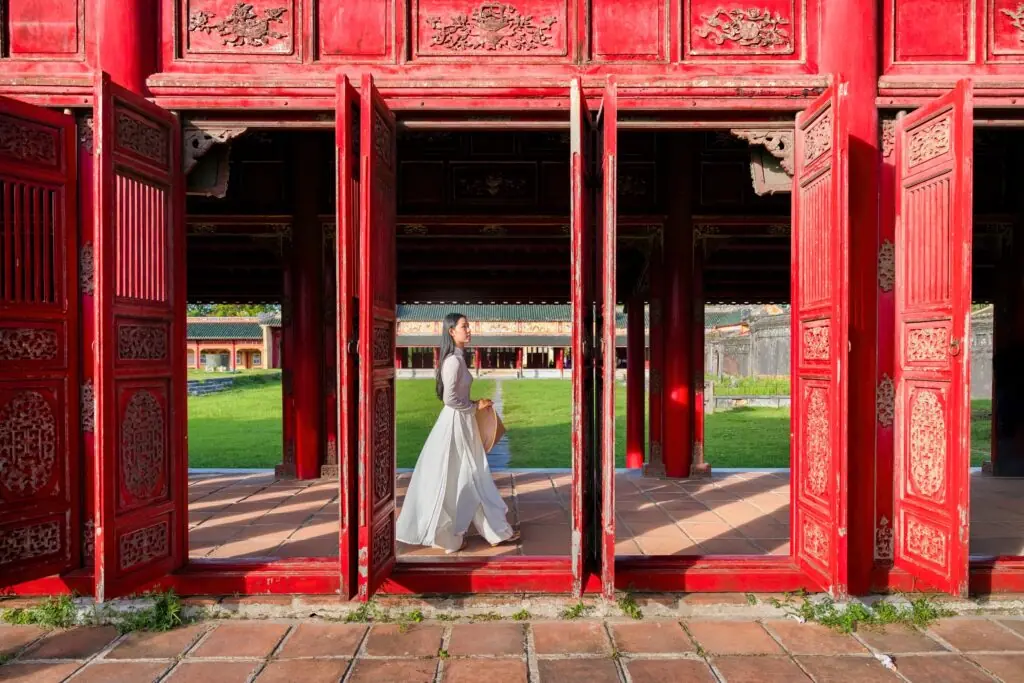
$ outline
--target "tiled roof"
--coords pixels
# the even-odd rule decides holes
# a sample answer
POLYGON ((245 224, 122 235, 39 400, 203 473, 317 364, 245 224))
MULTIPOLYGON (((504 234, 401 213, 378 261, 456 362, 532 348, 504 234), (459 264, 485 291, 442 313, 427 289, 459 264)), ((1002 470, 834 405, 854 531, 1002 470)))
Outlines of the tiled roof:
POLYGON ((263 340, 263 333, 260 324, 254 321, 247 321, 239 322, 222 319, 214 322, 205 321, 201 322, 191 321, 187 322, 187 339, 192 340, 263 340))
MULTIPOLYGON (((507 347, 511 348, 520 347, 569 347, 571 343, 571 337, 567 335, 563 336, 553 335, 525 335, 523 336, 473 336, 472 346, 494 348, 507 347)), ((437 337, 417 335, 399 335, 396 342, 398 347, 427 348, 437 347, 437 337)), ((616 346, 624 348, 627 342, 626 335, 618 335, 616 341, 616 346)))

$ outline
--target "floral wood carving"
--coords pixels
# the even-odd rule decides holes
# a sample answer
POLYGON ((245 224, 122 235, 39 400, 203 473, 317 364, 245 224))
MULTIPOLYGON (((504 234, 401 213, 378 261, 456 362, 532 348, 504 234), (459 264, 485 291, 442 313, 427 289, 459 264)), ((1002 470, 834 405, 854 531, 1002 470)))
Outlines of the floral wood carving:
POLYGON ((911 329, 907 334, 907 360, 912 362, 941 361, 946 360, 949 346, 949 329, 941 328, 921 328, 911 329))
POLYGON ((462 177, 457 179, 458 188, 461 195, 471 198, 498 199, 516 195, 525 192, 528 182, 523 178, 510 178, 498 173, 491 173, 484 176, 462 177))
POLYGON ((162 127, 133 115, 123 110, 118 110, 116 120, 116 137, 117 145, 155 163, 164 168, 168 166, 169 148, 169 138, 168 131, 162 127))
POLYGON ((83 383, 80 390, 81 412, 81 427, 84 432, 95 432, 95 393, 93 383, 91 379, 86 379, 83 383))
POLYGON ((394 428, 392 391, 388 388, 378 389, 374 397, 373 428, 373 449, 371 455, 373 459, 372 469, 373 483, 373 501, 374 507, 381 502, 388 500, 391 496, 393 480, 395 471, 394 464, 394 428))
POLYGON ((61 549, 61 537, 60 524, 57 520, 42 523, 29 525, 0 531, 0 566, 21 562, 58 553, 61 549))
POLYGON ((169 530, 167 522, 161 522, 155 525, 136 530, 125 534, 120 537, 119 547, 120 565, 122 570, 133 568, 170 555, 169 536, 169 530))
POLYGON ((918 391, 913 397, 912 402, 909 429, 910 433, 909 464, 909 472, 910 478, 918 492, 927 496, 933 496, 941 490, 945 481, 946 455, 945 421, 942 407, 935 392, 931 391, 918 391))
POLYGON ((375 327, 373 335, 373 364, 382 365, 394 363, 393 346, 392 348, 393 337, 389 327, 375 327))
POLYGON ((805 328, 803 333, 804 359, 809 360, 827 361, 830 356, 830 329, 828 325, 820 325, 818 326, 805 328))
POLYGON ((936 121, 913 131, 910 136, 908 158, 908 163, 911 168, 950 151, 951 145, 951 118, 947 115, 936 121))
POLYGON ((92 154, 94 150, 94 116, 90 113, 81 116, 77 121, 78 135, 78 141, 83 150, 88 154, 92 154))
POLYGON ((386 564, 395 555, 394 548, 395 543, 394 532, 394 524, 388 521, 377 528, 374 534, 371 567, 372 571, 375 571, 386 564))
POLYGON ((206 155, 215 144, 223 144, 245 132, 247 128, 221 128, 206 126, 202 128, 188 125, 183 132, 183 140, 184 152, 183 156, 184 172, 189 173, 195 166, 200 158, 206 155))
MULTIPOLYGON (((167 490, 165 439, 166 435, 164 410, 156 396, 146 390, 140 390, 133 395, 126 408, 121 427, 120 439, 121 477, 127 491, 136 500, 147 501, 163 497, 167 490)), ((122 490, 122 503, 129 503, 122 490)))
POLYGON ((884 240, 879 249, 878 262, 878 280, 879 288, 884 292, 890 292, 893 290, 895 281, 895 251, 894 244, 888 240, 884 240))
POLYGON ((433 31, 430 45, 457 52, 479 50, 491 51, 508 50, 519 52, 528 52, 552 45, 551 29, 557 20, 554 16, 535 20, 532 16, 523 15, 512 4, 497 2, 485 2, 470 14, 454 14, 446 21, 439 17, 428 17, 427 22, 433 31))
POLYGON ((881 150, 883 157, 887 158, 891 156, 895 146, 895 119, 887 117, 881 119, 881 150))
POLYGON ((807 455, 807 485, 809 493, 821 497, 826 492, 830 459, 830 429, 826 390, 821 387, 809 387, 806 392, 805 448, 807 455))
POLYGON ((794 133, 790 131, 750 130, 734 129, 730 132, 735 136, 746 141, 752 145, 761 145, 774 157, 780 160, 781 166, 791 177, 794 173, 793 155, 794 151, 794 133))
POLYGON ((921 523, 913 518, 908 518, 907 523, 907 533, 906 546, 907 552, 927 560, 935 564, 943 565, 946 554, 946 538, 940 531, 930 526, 921 523))
POLYGON ((694 27, 695 32, 701 39, 706 39, 720 46, 729 42, 755 53, 760 48, 768 49, 775 52, 792 50, 792 38, 787 27, 791 23, 778 12, 774 13, 763 9, 724 8, 720 7, 710 13, 700 15, 704 25, 694 27))
POLYGON ((883 374, 882 379, 879 383, 876 389, 876 417, 880 425, 887 428, 892 427, 894 423, 895 411, 895 389, 893 381, 888 374, 883 374))
POLYGON ((875 535, 874 559, 879 560, 893 560, 893 531, 888 518, 883 515, 876 526, 875 535))
POLYGON ((118 329, 118 356, 120 360, 161 360, 167 357, 168 340, 165 328, 155 325, 120 325, 118 329))
POLYGON ((832 146, 832 112, 829 110, 824 113, 806 130, 804 140, 804 162, 809 163, 831 150, 832 146))
POLYGON ((58 337, 56 332, 48 329, 32 328, 6 328, 0 330, 0 361, 40 361, 56 359, 58 354, 58 337))
POLYGON ((14 396, 0 411, 0 489, 7 497, 26 498, 39 493, 51 482, 57 460, 57 421, 49 403, 42 394, 35 391, 24 391, 14 396))
POLYGON ((415 224, 403 226, 403 234, 411 236, 424 236, 428 234, 428 229, 425 225, 415 224))
POLYGON ((1001 13, 1007 16, 1010 20, 1011 25, 1019 32, 1018 41, 1024 44, 1024 3, 1019 3, 1015 10, 1005 9, 1001 9, 1001 13))
POLYGON ((252 3, 237 2, 228 17, 217 23, 209 23, 217 15, 207 11, 197 11, 190 14, 188 31, 210 34, 216 32, 222 39, 224 45, 235 47, 261 47, 268 46, 272 40, 281 40, 287 38, 287 34, 277 32, 271 25, 275 23, 283 23, 283 16, 288 10, 282 7, 263 9, 261 17, 256 11, 252 3))
POLYGON ((0 155, 26 162, 44 164, 53 167, 57 162, 57 132, 52 129, 46 129, 28 125, 23 121, 12 116, 0 115, 0 155))
POLYGON ((390 168, 392 161, 392 147, 391 128, 385 121, 380 112, 374 109, 374 147, 377 158, 390 168))
POLYGON ((81 293, 91 295, 95 293, 95 267, 93 246, 92 242, 84 242, 80 248, 79 259, 79 281, 81 293))
POLYGON ((91 519, 84 522, 82 534, 82 547, 83 559, 87 562, 94 560, 95 554, 95 522, 91 519))
POLYGON ((823 565, 828 565, 829 544, 827 535, 820 525, 812 521, 805 519, 803 526, 803 530, 802 537, 804 550, 812 557, 816 559, 823 565))

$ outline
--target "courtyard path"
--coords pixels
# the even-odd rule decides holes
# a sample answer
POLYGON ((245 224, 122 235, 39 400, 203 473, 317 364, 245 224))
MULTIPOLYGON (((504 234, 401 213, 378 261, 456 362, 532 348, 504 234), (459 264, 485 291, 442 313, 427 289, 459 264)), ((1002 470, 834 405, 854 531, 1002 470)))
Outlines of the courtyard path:
MULTIPOLYGON (((508 438, 507 432, 487 455, 488 463, 491 470, 503 470, 508 468, 510 460, 510 454, 508 438)), ((503 382, 497 379, 492 399, 495 411, 504 420, 504 416, 503 393, 502 388, 503 382)))

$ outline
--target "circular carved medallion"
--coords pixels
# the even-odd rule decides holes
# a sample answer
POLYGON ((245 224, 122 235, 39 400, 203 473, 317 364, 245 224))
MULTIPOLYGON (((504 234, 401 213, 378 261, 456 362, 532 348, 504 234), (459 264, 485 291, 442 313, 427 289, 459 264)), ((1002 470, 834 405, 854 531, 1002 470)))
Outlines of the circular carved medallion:
POLYGON ((920 391, 913 397, 910 421, 909 473, 912 482, 918 491, 925 495, 934 496, 943 486, 946 461, 946 449, 945 426, 943 411, 935 392, 920 391))
POLYGON ((142 390, 133 395, 126 409, 121 429, 121 470, 123 483, 135 499, 147 500, 161 495, 166 488, 165 463, 165 423, 162 405, 150 391, 142 390))
POLYGON ((826 492, 829 457, 829 432, 828 411, 825 391, 820 388, 812 388, 808 390, 805 435, 805 445, 807 456, 807 484, 809 492, 818 496, 822 496, 826 492))
POLYGON ((17 497, 29 497, 44 489, 51 480, 57 457, 57 426, 55 417, 50 405, 40 392, 25 391, 12 398, 0 411, 0 486, 6 494, 17 497))

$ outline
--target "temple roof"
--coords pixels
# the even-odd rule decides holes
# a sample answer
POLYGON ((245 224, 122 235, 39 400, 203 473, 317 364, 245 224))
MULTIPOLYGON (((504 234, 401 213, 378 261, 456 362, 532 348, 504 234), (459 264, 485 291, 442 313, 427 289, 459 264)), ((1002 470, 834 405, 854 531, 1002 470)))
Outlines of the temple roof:
POLYGON ((246 319, 231 320, 222 318, 199 321, 191 318, 187 323, 187 339, 192 340, 251 340, 258 341, 263 339, 263 331, 259 322, 246 319))

